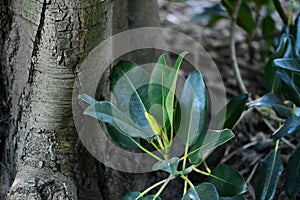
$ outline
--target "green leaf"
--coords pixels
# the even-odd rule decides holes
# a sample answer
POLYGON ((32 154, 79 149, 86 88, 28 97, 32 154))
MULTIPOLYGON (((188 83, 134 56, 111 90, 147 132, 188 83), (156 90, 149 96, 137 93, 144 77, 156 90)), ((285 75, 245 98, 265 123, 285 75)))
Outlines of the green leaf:
POLYGON ((193 144, 197 139, 202 131, 204 127, 207 113, 207 101, 205 85, 202 75, 198 70, 194 70, 188 77, 186 81, 179 100, 180 104, 181 111, 181 115, 180 126, 178 132, 178 136, 182 139, 183 143, 189 146, 193 144))
POLYGON ((300 146, 297 147, 297 148, 292 154, 289 159, 286 170, 286 175, 285 190, 290 199, 295 199, 295 197, 300 191, 300 146))
POLYGON ((130 61, 121 60, 115 65, 114 66, 111 73, 110 78, 110 87, 111 91, 113 91, 116 85, 120 79, 120 78, 124 76, 124 72, 125 73, 138 66, 137 64, 130 61))
POLYGON ((90 104, 97 102, 96 101, 94 98, 86 94, 81 94, 83 95, 79 95, 79 99, 81 99, 87 103, 90 104))
POLYGON ((281 68, 286 69, 291 71, 300 72, 300 61, 299 59, 291 58, 279 58, 274 60, 274 65, 275 65, 281 68))
POLYGON ((136 200, 136 198, 142 193, 138 192, 129 192, 124 196, 123 196, 121 200, 136 200))
POLYGON ((234 135, 232 131, 228 129, 223 129, 225 130, 208 130, 207 132, 203 132, 193 146, 191 147, 189 155, 189 162, 194 165, 198 165, 204 160, 208 153, 209 153, 215 148, 223 144, 228 141, 234 137, 234 135))
POLYGON ((273 199, 280 176, 283 170, 283 166, 278 153, 277 151, 273 150, 268 155, 261 163, 258 169, 258 174, 259 178, 258 183, 258 187, 256 191, 256 196, 258 200, 269 200, 273 199))
POLYGON ((291 117, 287 118, 283 126, 280 127, 272 136, 273 139, 276 140, 288 135, 299 134, 300 132, 300 117, 290 116, 291 117))
POLYGON ((123 134, 111 125, 107 123, 105 123, 107 131, 108 131, 109 135, 113 142, 122 148, 127 149, 138 148, 138 145, 136 144, 140 144, 140 142, 139 138, 131 138, 124 134, 123 134), (135 142, 131 141, 134 140, 135 142))
POLYGON ((197 23, 201 22, 206 24, 210 26, 212 25, 220 19, 224 18, 228 18, 229 16, 224 7, 218 4, 219 5, 212 5, 214 6, 204 8, 203 12, 198 13, 192 17, 191 22, 193 23, 197 23))
MULTIPOLYGON (((285 65, 290 62, 288 61, 293 59, 295 58, 299 58, 299 54, 297 50, 295 41, 292 35, 287 35, 289 34, 284 33, 281 37, 278 47, 275 53, 271 56, 266 65, 264 74, 265 76, 265 80, 266 88, 274 93, 280 91, 281 91, 281 87, 279 79, 277 76, 277 71, 279 67, 284 68, 288 68, 290 67, 285 65)), ((291 62, 293 62, 289 64, 295 64, 292 60, 291 62)))
POLYGON ((226 106, 226 107, 222 109, 219 113, 217 120, 217 128, 225 128, 232 129, 240 118, 242 114, 246 108, 246 105, 247 101, 251 94, 242 94, 232 98, 226 106), (223 119, 220 118, 223 117, 225 112, 226 110, 226 115, 224 123, 224 124, 222 127, 223 119))
POLYGON ((214 185, 210 183, 203 183, 199 185, 194 187, 189 188, 189 189, 185 195, 183 196, 182 200, 219 200, 219 195, 214 185))
POLYGON ((153 198, 156 196, 152 195, 146 196, 145 197, 141 197, 137 199, 136 198, 142 193, 138 192, 130 192, 128 193, 124 196, 123 196, 121 200, 161 200, 161 198, 159 197, 153 198))
POLYGON ((166 98, 166 104, 165 102, 166 108, 166 109, 170 122, 171 126, 173 126, 174 105, 174 98, 176 89, 176 85, 179 72, 180 67, 184 57, 187 53, 188 52, 184 52, 180 54, 175 63, 173 67, 173 69, 169 75, 167 81, 172 80, 170 90, 166 98))
POLYGON ((268 15, 263 19, 262 24, 262 31, 264 38, 266 41, 266 47, 269 48, 273 43, 274 38, 274 34, 276 30, 275 22, 274 21, 272 17, 270 16, 272 15, 268 15))
POLYGON ((286 118, 292 115, 292 109, 288 107, 279 99, 273 94, 271 93, 269 93, 258 99, 248 103, 246 108, 250 108, 255 106, 262 107, 270 108, 270 109, 274 110, 277 115, 282 118, 286 118))
POLYGON ((148 92, 149 102, 152 107, 150 113, 154 116, 155 116, 161 126, 168 126, 169 122, 168 117, 166 111, 166 99, 171 87, 172 81, 173 81, 172 77, 169 77, 170 73, 171 73, 172 69, 168 67, 168 66, 165 59, 165 55, 161 55, 158 60, 151 74, 151 75, 148 88, 148 92))
POLYGON ((229 166, 222 164, 220 164, 213 170, 208 178, 208 181, 213 184, 214 184, 220 196, 226 197, 230 197, 245 193, 247 191, 247 187, 246 183, 241 175, 236 170, 229 166))
POLYGON ((85 110, 84 114, 88 115, 94 118, 99 120, 110 124, 116 128, 119 131, 127 136, 144 138, 146 139, 153 136, 154 134, 152 131, 146 132, 135 124, 134 123, 128 116, 113 105, 109 102, 103 101, 101 102, 97 102, 92 104, 85 110))
POLYGON ((296 46, 299 53, 300 51, 300 14, 298 14, 298 17, 297 15, 295 24, 296 28, 296 35, 295 33, 296 37, 296 46))
POLYGON ((148 124, 146 119, 143 113, 149 109, 147 85, 149 81, 150 76, 144 69, 129 61, 120 61, 114 68, 111 79, 111 86, 113 93, 113 99, 118 109, 125 113, 130 113, 130 116, 134 122, 141 126, 147 126, 148 124))
POLYGON ((155 195, 149 195, 151 196, 147 196, 143 198, 138 199, 141 200, 161 200, 161 198, 160 197, 156 197, 155 199, 155 195))
POLYGON ((298 106, 300 106, 300 95, 298 91, 299 90, 298 88, 290 77, 287 73, 281 70, 277 72, 282 82, 282 84, 284 88, 283 92, 286 98, 291 101, 298 106))
MULTIPOLYGON (((251 10, 248 5, 244 2, 242 2, 238 13, 237 24, 242 28, 249 34, 251 34, 255 29, 256 25, 254 19, 252 15, 251 10)), ((237 0, 222 0, 222 5, 224 5, 230 15, 231 16, 232 16, 234 11, 237 0)))
POLYGON ((238 196, 228 197, 220 197, 220 200, 244 200, 244 199, 243 195, 236 195, 238 196))
POLYGON ((176 157, 175 157, 168 160, 163 160, 158 162, 153 165, 152 169, 156 171, 157 170, 162 170, 174 175, 174 174, 178 172, 177 171, 178 165, 180 161, 180 159, 176 157))

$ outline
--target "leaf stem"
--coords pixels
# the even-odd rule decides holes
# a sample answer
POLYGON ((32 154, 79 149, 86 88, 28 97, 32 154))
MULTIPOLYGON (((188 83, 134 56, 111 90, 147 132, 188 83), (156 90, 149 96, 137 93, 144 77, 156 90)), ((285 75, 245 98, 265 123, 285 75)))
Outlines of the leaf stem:
POLYGON ((168 179, 168 178, 161 181, 156 183, 145 190, 135 199, 137 200, 142 197, 153 189, 164 183, 168 180, 168 179))
POLYGON ((193 168, 194 171, 201 174, 206 176, 210 176, 211 174, 207 172, 201 171, 203 170, 200 170, 195 167, 196 168, 193 168))
POLYGON ((292 23, 292 20, 293 16, 292 18, 293 14, 294 0, 291 0, 291 3, 289 11, 288 22, 289 27, 292 23))
POLYGON ((129 137, 138 147, 146 153, 154 158, 159 161, 162 161, 162 159, 151 152, 147 149, 145 148, 140 144, 133 139, 134 138, 129 137))
MULTIPOLYGON (((185 182, 186 182, 191 186, 189 187, 194 187, 194 185, 192 183, 186 176, 182 175, 181 178, 185 180, 185 182)), ((185 194, 185 193, 184 192, 184 194, 185 194)))
POLYGON ((205 161, 203 161, 203 163, 206 169, 209 174, 211 173, 211 169, 210 169, 205 161))
POLYGON ((167 179, 166 178, 164 183, 156 194, 155 194, 154 198, 155 200, 158 196, 159 198, 159 196, 163 191, 168 184, 173 178, 174 180, 174 176, 172 175, 170 175, 167 179))

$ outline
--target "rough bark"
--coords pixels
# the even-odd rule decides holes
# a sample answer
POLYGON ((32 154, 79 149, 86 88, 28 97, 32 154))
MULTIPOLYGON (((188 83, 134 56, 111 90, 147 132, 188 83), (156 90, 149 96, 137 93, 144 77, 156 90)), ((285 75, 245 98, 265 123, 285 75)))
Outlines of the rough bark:
MULTIPOLYGON (((141 27, 144 11, 155 13, 157 6, 154 0, 147 2, 145 9, 140 1, 128 0, 133 9, 127 9, 126 0, 8 0, 0 0, 0 57, 0 164, 0 199, 98 199, 119 199, 126 192, 130 190, 140 190, 152 181, 144 181, 148 175, 123 173, 106 167, 91 157, 79 140, 72 120, 72 92, 74 80, 80 63, 91 50, 104 39, 127 28, 127 10, 131 13, 131 19, 136 18, 135 22, 131 22, 132 27, 141 27), (136 15, 137 10, 140 15, 136 15)), ((158 26, 158 14, 151 20, 144 21, 144 26, 158 26)))
POLYGON ((97 177, 98 173, 96 162, 81 145, 76 133, 72 118, 71 102, 73 85, 78 63, 85 57, 92 48, 112 33, 114 29, 120 30, 127 24, 126 19, 121 22, 121 17, 113 17, 113 11, 116 4, 120 10, 125 4, 122 0, 109 1, 87 0, 83 1, 53 0, 36 1, 32 0, 12 0, 9 5, 1 1, 1 9, 6 9, 12 13, 11 23, 5 22, 5 17, 1 17, 1 24, 8 24, 10 28, 6 35, 1 34, 3 49, 1 62, 2 76, 5 84, 1 92, 5 89, 8 99, 10 115, 4 153, 2 160, 1 175, 1 196, 4 200, 7 191, 6 199, 102 199, 97 177))

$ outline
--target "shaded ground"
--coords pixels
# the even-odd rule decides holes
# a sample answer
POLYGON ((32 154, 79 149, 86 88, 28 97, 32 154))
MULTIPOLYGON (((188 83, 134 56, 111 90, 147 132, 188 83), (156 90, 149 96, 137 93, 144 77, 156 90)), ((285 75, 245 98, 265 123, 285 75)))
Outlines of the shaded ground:
MULTIPOLYGON (((184 33, 192 37, 202 45, 207 50, 214 61, 217 65, 226 87, 226 91, 228 99, 240 93, 235 80, 230 58, 229 39, 230 31, 229 33, 230 20, 222 20, 212 27, 205 27, 202 25, 189 23, 191 18, 195 13, 200 12, 203 8, 220 1, 190 1, 182 3, 172 3, 160 0, 159 2, 160 8, 160 16, 163 23, 163 27, 174 29, 184 33)), ((254 111, 249 111, 243 118, 234 130, 236 138, 212 156, 220 157, 221 161, 232 166, 236 169, 243 175, 249 186, 249 190, 245 196, 246 199, 255 199, 255 194, 253 188, 257 181, 256 170, 261 159, 265 157, 274 147, 274 142, 270 137, 273 131, 266 124, 258 113, 254 111)), ((263 79, 264 65, 266 58, 262 56, 259 51, 259 46, 257 42, 250 42, 253 50, 250 54, 249 47, 249 43, 246 38, 245 34, 241 29, 236 33, 237 53, 241 73, 248 91, 251 92, 253 99, 266 94, 263 79)), ((284 165, 286 165, 290 154, 299 142, 299 137, 292 136, 286 138, 288 141, 280 143, 281 158, 284 165)), ((287 198, 284 192, 284 188, 285 172, 283 172, 280 181, 275 199, 283 200, 287 198)), ((197 176, 194 181, 202 181, 204 180, 197 176)), ((279 126, 275 123, 271 121, 269 122, 276 128, 279 126)))

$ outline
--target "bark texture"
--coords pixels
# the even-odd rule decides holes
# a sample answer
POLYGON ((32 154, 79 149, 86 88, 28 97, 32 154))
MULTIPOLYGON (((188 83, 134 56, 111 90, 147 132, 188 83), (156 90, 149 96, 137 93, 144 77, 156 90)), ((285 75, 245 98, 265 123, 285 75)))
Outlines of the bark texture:
POLYGON ((129 0, 131 9, 127 9, 127 0, 0 0, 0 76, 0 199, 14 200, 19 199, 52 199, 85 200, 118 199, 129 190, 141 190, 151 183, 149 175, 123 173, 106 167, 91 157, 82 145, 77 135, 72 117, 72 91, 75 77, 82 59, 98 44, 106 38, 128 28, 128 12, 130 12, 131 28, 145 26, 159 26, 158 15, 154 15, 153 19, 145 18, 145 12, 149 15, 157 12, 157 5, 155 0, 147 0, 144 7, 142 1, 129 0), (143 26, 143 19, 147 19, 143 26))
MULTIPOLYGON (((114 9, 121 13, 122 9, 126 10, 126 1, 118 0, 113 1, 85 0, 45 0, 41 1, 29 0, 13 0, 8 2, 3 0, 0 4, 1 12, 1 27, 7 27, 1 30, 1 51, 1 68, 2 81, 0 85, 1 99, 6 101, 1 101, 1 113, 7 113, 5 109, 9 109, 9 117, 6 130, 1 132, 1 145, 4 149, 2 156, 1 175, 1 199, 103 199, 98 182, 104 174, 98 174, 97 163, 86 151, 78 139, 72 118, 72 110, 71 105, 73 84, 78 64, 88 53, 96 45, 115 31, 119 31, 127 27, 127 19, 120 15, 114 17, 114 9), (6 139, 2 139, 4 134, 6 139)), ((1 122, 6 117, 1 115, 1 122)))

